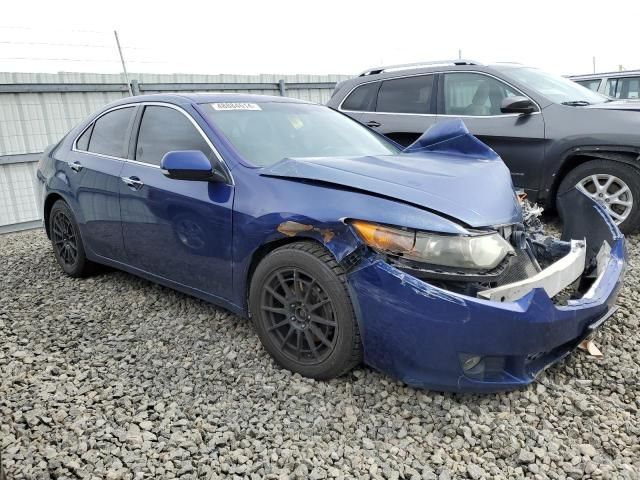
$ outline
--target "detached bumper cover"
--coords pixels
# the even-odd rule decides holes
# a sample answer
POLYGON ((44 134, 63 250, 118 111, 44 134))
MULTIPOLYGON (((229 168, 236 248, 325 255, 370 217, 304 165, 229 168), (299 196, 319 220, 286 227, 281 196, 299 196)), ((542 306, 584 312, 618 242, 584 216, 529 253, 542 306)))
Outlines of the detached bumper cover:
POLYGON ((413 386, 453 391, 488 392, 512 389, 528 384, 544 369, 567 355, 609 317, 613 311, 625 268, 626 251, 623 236, 601 207, 576 190, 571 190, 561 200, 581 222, 564 219, 570 238, 587 239, 587 262, 597 255, 605 241, 611 246, 609 256, 599 270, 598 278, 587 295, 564 306, 555 305, 543 288, 535 288, 514 301, 499 302, 456 294, 433 286, 401 271, 377 258, 367 259, 349 273, 349 285, 356 305, 364 346, 366 363, 413 386), (472 369, 462 370, 463 358, 480 357, 480 363, 472 369))

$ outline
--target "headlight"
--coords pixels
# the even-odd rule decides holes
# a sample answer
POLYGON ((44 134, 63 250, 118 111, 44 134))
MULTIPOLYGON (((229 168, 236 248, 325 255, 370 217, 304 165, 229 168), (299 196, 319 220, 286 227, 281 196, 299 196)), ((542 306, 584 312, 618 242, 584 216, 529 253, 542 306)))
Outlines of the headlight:
POLYGON ((514 251, 511 246, 498 232, 465 236, 457 235, 445 235, 390 227, 357 220, 351 222, 356 231, 365 243, 376 250, 403 256, 405 258, 434 265, 479 270, 490 270, 498 266, 507 254, 514 251))

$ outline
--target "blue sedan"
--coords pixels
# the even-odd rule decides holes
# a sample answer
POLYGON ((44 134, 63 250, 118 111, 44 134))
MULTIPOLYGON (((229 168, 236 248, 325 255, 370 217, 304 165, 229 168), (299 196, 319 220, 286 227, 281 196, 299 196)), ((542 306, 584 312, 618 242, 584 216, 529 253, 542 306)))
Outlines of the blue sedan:
POLYGON ((541 210, 514 192, 508 169, 496 154, 470 134, 461 121, 439 123, 405 149, 351 119, 324 106, 286 98, 236 94, 142 95, 110 104, 81 123, 44 154, 38 166, 42 216, 57 261, 64 272, 73 277, 85 277, 101 265, 109 265, 214 303, 252 320, 263 346, 281 366, 306 376, 324 380, 344 374, 362 361, 411 385, 442 390, 486 392, 516 388, 531 382, 540 371, 568 354, 611 316, 625 266, 625 240, 602 206, 575 189, 561 195, 558 207, 566 213, 562 240, 546 236, 538 217, 541 210))

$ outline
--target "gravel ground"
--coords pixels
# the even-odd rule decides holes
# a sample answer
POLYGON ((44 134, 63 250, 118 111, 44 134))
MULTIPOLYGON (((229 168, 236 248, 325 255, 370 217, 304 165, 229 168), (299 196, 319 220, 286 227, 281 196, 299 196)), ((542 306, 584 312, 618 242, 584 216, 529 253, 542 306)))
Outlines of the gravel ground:
POLYGON ((409 388, 364 366, 331 382, 316 382, 279 369, 263 351, 249 323, 211 305, 120 272, 110 272, 81 281, 64 277, 55 263, 50 246, 42 230, 0 236, 0 445, 8 478, 183 478, 424 478, 640 478, 639 363, 640 237, 629 238, 631 265, 616 315, 599 334, 598 343, 605 355, 599 360, 579 351, 541 376, 538 382, 526 390, 487 396, 436 393, 409 388))

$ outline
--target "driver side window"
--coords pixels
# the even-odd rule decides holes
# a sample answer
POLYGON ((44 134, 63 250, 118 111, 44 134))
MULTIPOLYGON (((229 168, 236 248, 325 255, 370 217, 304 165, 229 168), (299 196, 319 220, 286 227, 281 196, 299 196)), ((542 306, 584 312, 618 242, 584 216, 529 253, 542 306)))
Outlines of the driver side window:
POLYGON ((211 159, 213 153, 204 138, 194 127, 187 117, 173 108, 161 106, 146 106, 143 115, 138 135, 135 160, 153 165, 159 166, 164 155, 169 151, 182 150, 200 150, 211 159))
POLYGON ((500 81, 490 76, 474 73, 459 72, 461 73, 449 73, 444 75, 444 114, 453 115, 486 116, 501 115, 500 107, 504 98, 520 95, 517 91, 500 81))

